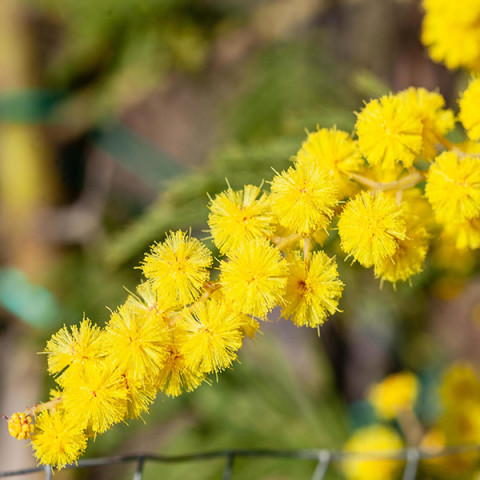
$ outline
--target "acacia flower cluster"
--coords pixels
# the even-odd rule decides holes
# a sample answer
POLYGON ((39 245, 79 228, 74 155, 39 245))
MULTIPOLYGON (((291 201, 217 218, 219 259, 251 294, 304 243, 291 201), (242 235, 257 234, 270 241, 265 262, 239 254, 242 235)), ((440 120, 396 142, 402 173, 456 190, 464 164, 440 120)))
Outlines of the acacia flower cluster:
MULTIPOLYGON (((60 467, 77 460, 90 440, 121 421, 143 415, 160 392, 173 397, 193 390, 234 363, 245 337, 252 337, 275 307, 296 325, 318 328, 338 309, 344 285, 339 278, 336 261, 322 249, 327 236, 331 244, 338 237, 346 258, 370 269, 381 282, 402 282, 421 272, 432 239, 453 244, 459 249, 474 249, 480 247, 480 157, 474 152, 479 138, 479 80, 473 79, 460 100, 460 118, 471 142, 455 146, 444 136, 455 127, 456 117, 440 94, 417 87, 369 101, 358 113, 354 134, 326 127, 309 133, 287 171, 276 172, 268 187, 248 185, 237 191, 230 188, 210 199, 208 224, 211 237, 221 256, 218 268, 213 268, 213 255, 202 242, 183 231, 168 232, 164 241, 152 246, 139 267, 145 276, 138 287, 112 314, 104 329, 85 318, 78 326, 62 327, 47 343, 48 370, 58 384, 49 401, 9 417, 9 432, 18 439, 30 438, 39 462, 60 467)), ((387 443, 398 444, 396 437, 387 430, 368 432, 368 438, 388 439, 387 443)), ((372 393, 375 402, 383 401, 385 392, 372 393)), ((394 415, 391 405, 383 410, 386 417, 394 415)), ((387 471, 395 466, 385 463, 387 471)), ((407 388, 405 402, 410 398, 407 388)))

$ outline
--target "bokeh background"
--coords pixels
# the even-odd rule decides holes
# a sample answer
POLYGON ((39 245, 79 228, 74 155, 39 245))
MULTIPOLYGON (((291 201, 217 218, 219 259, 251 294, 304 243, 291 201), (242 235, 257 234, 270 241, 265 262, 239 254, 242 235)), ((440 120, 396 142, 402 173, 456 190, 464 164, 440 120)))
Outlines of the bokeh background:
MULTIPOLYGON (((168 229, 189 229, 200 238, 206 238, 207 197, 226 188, 226 178, 235 189, 246 183, 259 184, 285 168, 305 137, 305 130, 332 126, 351 131, 363 100, 413 85, 439 89, 452 109, 467 77, 432 63, 419 40, 422 12, 418 1, 409 0, 0 0, 0 411, 9 414, 47 398, 51 383, 46 374, 46 357, 38 354, 51 334, 64 324, 78 323, 84 314, 101 325, 139 280, 140 272, 136 269, 150 243, 161 240, 168 229)), ((159 398, 146 418, 117 426, 89 446, 87 456, 146 451, 170 454, 229 447, 302 448, 340 448, 353 428, 370 422, 373 414, 363 397, 369 385, 391 372, 407 368, 419 374, 423 388, 417 414, 427 423, 439 414, 435 391, 441 371, 454 359, 479 360, 480 284, 478 257, 431 257, 425 270, 411 284, 380 288, 372 273, 346 264, 338 251, 340 274, 346 286, 340 312, 318 332, 272 318, 255 341, 247 342, 234 369, 192 393, 176 399, 159 398)), ((235 479, 274 479, 307 478, 315 466, 289 460, 240 460, 235 466, 235 479)), ((148 479, 220 478, 223 462, 147 467, 148 479)), ((0 427, 0 472, 36 464, 29 447, 7 436, 6 422, 0 427)), ((123 479, 125 467, 60 472, 58 478, 123 479)), ((333 470, 329 478, 343 478, 333 470)))

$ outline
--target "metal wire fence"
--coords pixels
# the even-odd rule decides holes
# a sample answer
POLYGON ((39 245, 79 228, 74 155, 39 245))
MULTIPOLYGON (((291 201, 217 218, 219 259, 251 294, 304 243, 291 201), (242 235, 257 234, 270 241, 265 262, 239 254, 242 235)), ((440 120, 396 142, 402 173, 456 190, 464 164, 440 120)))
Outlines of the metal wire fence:
MULTIPOLYGON (((401 480, 416 480, 420 462, 424 460, 429 460, 461 455, 480 453, 480 445, 463 445, 448 447, 440 451, 434 452, 417 448, 409 448, 393 452, 362 453, 321 449, 295 450, 273 450, 235 449, 170 456, 147 454, 138 454, 114 456, 81 460, 75 465, 67 465, 67 469, 86 468, 123 464, 135 464, 135 471, 132 480, 142 480, 145 465, 149 462, 156 463, 178 463, 213 460, 221 458, 225 459, 225 465, 223 469, 222 480, 233 480, 235 458, 269 458, 288 459, 315 462, 314 468, 311 480, 324 480, 333 462, 341 462, 349 460, 376 460, 380 461, 395 460, 404 462, 405 464, 401 480)), ((52 468, 40 466, 13 471, 0 472, 0 478, 24 476, 36 472, 45 472, 45 480, 52 480, 53 472, 52 468)))

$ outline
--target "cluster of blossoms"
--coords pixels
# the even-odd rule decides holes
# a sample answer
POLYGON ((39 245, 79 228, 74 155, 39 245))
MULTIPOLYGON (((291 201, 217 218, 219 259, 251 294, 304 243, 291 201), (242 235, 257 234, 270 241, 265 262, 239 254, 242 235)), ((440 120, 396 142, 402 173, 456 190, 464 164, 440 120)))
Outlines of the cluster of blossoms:
MULTIPOLYGON (((419 382, 416 376, 409 372, 402 372, 388 376, 381 382, 370 387, 367 398, 376 415, 378 422, 355 431, 345 445, 345 450, 351 452, 376 455, 397 453, 407 445, 420 446, 424 451, 435 454, 450 446, 469 445, 478 445, 480 441, 480 379, 474 368, 469 363, 457 363, 450 367, 443 376, 439 390, 441 414, 434 424, 423 426, 414 412, 420 391, 419 382)), ((479 478, 478 466, 479 456, 470 454, 466 455, 450 455, 422 461, 422 470, 428 477, 466 479, 479 478)), ((405 463, 399 460, 373 459, 360 459, 344 461, 343 470, 348 480, 393 480, 398 478, 405 463)))
MULTIPOLYGON (((145 279, 113 314, 103 330, 85 318, 78 326, 64 327, 47 342, 48 370, 58 384, 49 401, 9 417, 9 432, 18 439, 30 439, 39 463, 61 467, 77 460, 89 440, 119 422, 143 415, 160 392, 173 397, 192 390, 232 365, 245 337, 252 337, 275 306, 296 325, 318 328, 337 310, 344 286, 338 275, 336 260, 324 252, 325 241, 338 239, 346 257, 370 269, 381 282, 404 282, 422 270, 432 238, 461 250, 480 248, 480 79, 472 79, 460 100, 459 118, 470 140, 456 146, 444 137, 454 128, 457 119, 440 94, 417 87, 369 101, 357 115, 354 135, 330 127, 309 133, 288 170, 275 174, 269 189, 248 184, 239 190, 229 189, 210 199, 208 224, 213 241, 221 256, 218 268, 213 268, 213 254, 197 239, 182 231, 170 232, 162 243, 153 245, 141 265, 145 279)), ((428 0, 423 40, 431 47, 434 58, 443 59, 453 66, 479 67, 480 51, 474 54, 473 47, 461 49, 466 58, 453 58, 449 49, 452 40, 440 33, 456 21, 458 35, 478 35, 480 14, 479 0, 462 1, 472 9, 463 19, 460 9, 452 13, 450 0, 428 0)), ((377 445, 376 438, 395 448, 403 444, 397 435, 383 426, 352 439, 350 444, 377 445)), ((414 396, 412 384, 404 389, 400 409, 407 412, 414 396)), ((372 403, 382 405, 391 388, 373 390, 372 403)), ((394 406, 377 407, 383 418, 396 417, 398 397, 394 406)), ((385 461, 382 475, 368 478, 386 478, 395 465, 385 461)), ((359 464, 348 474, 352 479, 365 478, 355 474, 359 464)))

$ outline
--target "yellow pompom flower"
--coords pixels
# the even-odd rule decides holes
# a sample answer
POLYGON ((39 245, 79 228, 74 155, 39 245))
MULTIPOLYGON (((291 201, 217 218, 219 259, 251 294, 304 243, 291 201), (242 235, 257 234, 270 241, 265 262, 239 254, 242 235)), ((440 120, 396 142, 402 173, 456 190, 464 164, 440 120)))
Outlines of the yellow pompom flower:
POLYGON ((210 299, 197 305, 190 311, 183 313, 181 347, 181 352, 184 357, 186 366, 192 370, 208 373, 214 372, 216 373, 228 368, 237 357, 236 352, 242 345, 242 334, 240 330, 239 316, 223 303, 210 299))
MULTIPOLYGON (((480 107, 479 109, 480 101, 480 78, 478 78, 471 80, 467 88, 463 93, 459 101, 460 109, 459 117, 470 139, 476 141, 480 140, 480 107)), ((480 26, 479 28, 479 43, 480 41, 480 26)))
POLYGON ((371 460, 365 459, 364 454, 371 454, 376 457, 380 454, 393 455, 403 448, 403 443, 396 431, 389 427, 378 425, 373 425, 356 430, 344 446, 344 451, 362 454, 362 458, 345 460, 342 465, 344 473, 349 480, 391 480, 395 478, 398 471, 402 465, 402 461, 375 458, 371 460))
POLYGON ((405 239, 406 225, 402 208, 396 204, 394 199, 382 192, 378 192, 372 195, 368 192, 362 192, 347 203, 339 219, 338 228, 342 249, 365 267, 381 264, 382 261, 393 256, 397 250, 399 242, 405 239))
POLYGON ((158 389, 163 391, 167 396, 174 397, 181 395, 183 390, 187 392, 191 392, 201 384, 205 378, 206 374, 197 370, 192 370, 185 365, 185 358, 181 351, 183 346, 180 339, 186 337, 183 333, 183 323, 179 319, 171 332, 171 339, 168 348, 167 356, 164 362, 164 365, 155 380, 158 389))
POLYGON ((398 97, 408 103, 412 109, 419 117, 423 125, 422 134, 422 149, 421 153, 424 159, 432 160, 437 154, 436 145, 440 143, 446 133, 454 128, 455 122, 454 112, 448 109, 444 109, 445 101, 442 95, 437 92, 431 92, 423 88, 417 88, 411 87, 406 90, 399 93, 398 97))
POLYGON ((480 159, 469 157, 459 158, 455 152, 443 152, 429 169, 425 192, 426 196, 433 208, 437 221, 444 224, 457 223, 480 216, 480 159))
POLYGON ((13 413, 8 420, 8 430, 10 435, 19 440, 29 439, 31 434, 34 430, 34 425, 32 422, 32 416, 24 413, 13 413))
POLYGON ((157 391, 153 382, 152 382, 150 377, 144 378, 140 378, 123 373, 122 376, 127 393, 127 403, 126 405, 127 409, 126 416, 129 418, 138 418, 142 413, 147 412, 149 407, 154 401, 157 391))
POLYGON ((390 257, 383 260, 379 263, 375 265, 375 276, 383 281, 388 281, 394 284, 398 281, 405 281, 422 271, 425 259, 429 246, 429 235, 424 225, 424 220, 408 212, 404 217, 406 220, 406 229, 405 238, 397 241, 397 248, 394 254, 390 257))
POLYGON ((139 379, 155 375, 162 367, 166 354, 166 344, 168 340, 168 330, 165 323, 159 323, 155 316, 135 314, 128 305, 122 305, 117 311, 113 312, 105 329, 104 342, 104 350, 107 356, 106 360, 112 365, 127 373, 128 377, 139 379))
POLYGON ((379 416, 384 419, 390 420, 395 418, 404 411, 412 410, 416 401, 418 395, 419 385, 417 377, 413 374, 409 372, 402 372, 388 376, 379 383, 370 388, 368 395, 368 399, 379 416))
POLYGON ((40 464, 54 466, 60 469, 64 467, 68 464, 76 463, 79 456, 84 452, 87 442, 87 438, 81 425, 77 422, 75 417, 60 409, 53 412, 47 410, 39 414, 36 420, 35 429, 35 433, 32 437, 32 445, 34 449, 36 457, 40 464))
POLYGON ((275 248, 266 240, 255 240, 245 243, 242 248, 232 253, 227 261, 222 261, 220 265, 220 279, 226 302, 231 304, 235 308, 243 313, 259 317, 263 317, 277 305, 282 304, 286 283, 287 265, 279 250, 275 248))
POLYGON ((103 433, 113 424, 123 420, 127 412, 127 403, 128 393, 123 379, 119 373, 107 367, 100 367, 96 368, 88 367, 75 378, 69 377, 64 387, 63 398, 64 407, 68 414, 74 416, 77 422, 85 428, 90 428, 95 433, 103 433))
POLYGON ((103 355, 102 333, 99 327, 91 323, 90 319, 86 318, 81 321, 79 328, 75 325, 71 326, 69 331, 67 326, 62 327, 47 343, 44 352, 48 354, 48 370, 50 374, 60 374, 67 366, 71 370, 78 370, 90 363, 98 362, 99 357, 103 355))
POLYGON ((300 158, 305 158, 310 161, 318 163, 320 167, 328 169, 333 176, 338 186, 339 194, 339 198, 343 198, 351 195, 356 192, 356 185, 349 178, 350 174, 358 172, 364 163, 359 151, 356 143, 347 132, 336 130, 336 128, 330 129, 323 128, 313 132, 309 133, 297 155, 300 158))
POLYGON ((313 252, 307 264, 303 259, 298 251, 288 257, 289 271, 285 296, 286 304, 282 311, 283 318, 290 318, 295 325, 300 326, 318 327, 323 324, 327 317, 338 311, 338 303, 342 293, 344 285, 339 278, 335 260, 330 258, 323 251, 313 252))
POLYGON ((297 156, 295 167, 291 167, 286 171, 276 175, 273 179, 271 186, 271 195, 272 209, 277 216, 280 224, 295 233, 310 234, 316 230, 326 228, 334 214, 334 208, 338 202, 338 193, 337 186, 329 170, 324 167, 320 167, 316 162, 309 161, 306 156, 297 156))
POLYGON ((465 68, 475 71, 480 70, 480 5, 478 0, 459 0, 455 2, 448 0, 424 0, 423 4, 425 11, 421 37, 423 44, 428 47, 430 55, 435 62, 444 62, 449 69, 465 68))
POLYGON ((219 193, 210 203, 209 208, 211 212, 208 218, 208 222, 213 239, 222 254, 240 248, 243 243, 256 238, 269 237, 273 234, 275 227, 273 214, 271 210, 269 199, 267 195, 260 196, 261 192, 260 188, 252 185, 247 185, 240 191, 234 191, 230 186, 226 192, 219 193))
POLYGON ((165 303, 185 305, 197 299, 205 282, 209 277, 208 269, 211 265, 212 259, 209 250, 195 238, 187 236, 182 230, 168 233, 165 242, 151 246, 151 253, 146 255, 142 267, 143 272, 151 284, 153 289, 165 303))
POLYGON ((422 138, 423 130, 423 124, 416 110, 404 99, 397 96, 390 95, 369 101, 357 116, 356 129, 359 147, 370 165, 378 165, 387 170, 393 170, 398 162, 402 162, 405 167, 410 168, 418 158, 423 146, 422 138))

